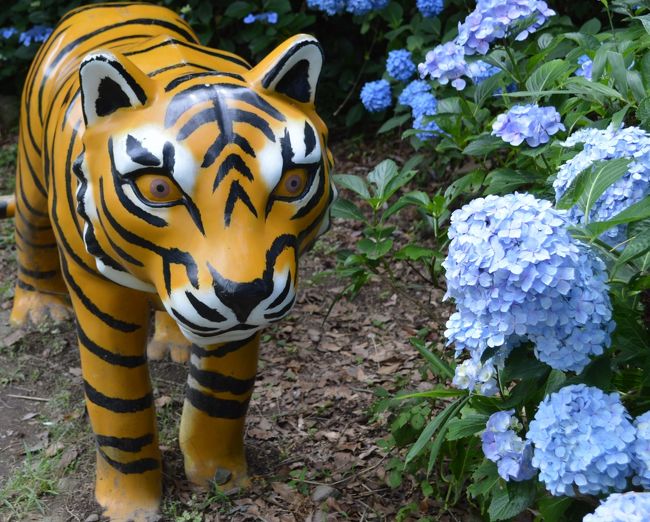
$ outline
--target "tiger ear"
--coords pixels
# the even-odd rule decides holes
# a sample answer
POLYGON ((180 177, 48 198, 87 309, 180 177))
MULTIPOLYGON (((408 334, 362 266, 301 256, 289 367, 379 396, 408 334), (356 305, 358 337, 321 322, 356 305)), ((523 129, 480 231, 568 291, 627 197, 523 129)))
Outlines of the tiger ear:
POLYGON ((146 89, 150 82, 146 75, 127 59, 123 57, 118 57, 111 53, 103 52, 89 55, 82 61, 79 69, 83 114, 87 126, 91 125, 100 119, 111 114, 121 108, 137 107, 145 104, 147 100, 146 89))
POLYGON ((254 86, 263 91, 282 94, 300 103, 314 104, 316 90, 323 63, 323 51, 317 39, 309 35, 299 34, 285 41, 263 59, 260 63, 247 73, 248 78, 254 86))

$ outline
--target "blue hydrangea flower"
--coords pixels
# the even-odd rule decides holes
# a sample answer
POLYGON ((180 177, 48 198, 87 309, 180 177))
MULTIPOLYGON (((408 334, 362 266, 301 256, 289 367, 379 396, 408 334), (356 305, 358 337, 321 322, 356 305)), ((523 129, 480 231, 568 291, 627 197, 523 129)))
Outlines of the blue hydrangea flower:
POLYGON ((488 459, 497 464, 498 473, 505 481, 520 481, 527 480, 535 476, 536 471, 532 466, 532 444, 518 436, 515 432, 522 427, 513 415, 514 410, 493 413, 487 421, 485 430, 481 436, 483 453, 488 459))
POLYGON ((373 11, 378 11, 384 9, 388 4, 390 0, 347 0, 346 10, 354 15, 364 15, 369 13, 373 11))
POLYGON ((469 358, 456 366, 452 384, 459 389, 465 389, 475 391, 486 396, 494 396, 499 390, 496 375, 496 367, 492 359, 489 359, 483 363, 472 358, 469 358))
MULTIPOLYGON (((575 132, 562 145, 572 147, 580 143, 584 144, 583 150, 561 166, 553 184, 557 201, 561 198, 577 175, 592 166, 596 161, 620 158, 628 158, 632 160, 625 175, 609 187, 594 204, 590 212, 589 221, 606 221, 630 206, 640 201, 650 194, 650 134, 638 127, 616 128, 611 126, 604 130, 589 128, 575 132)), ((600 238, 613 247, 626 240, 627 225, 618 225, 605 232, 600 238)), ((586 220, 581 210, 576 206, 570 210, 569 217, 574 224, 584 224, 586 220)))
POLYGON ((422 80, 414 80, 407 85, 402 91, 398 98, 398 101, 401 105, 412 106, 414 98, 419 94, 431 92, 431 87, 426 81, 422 80))
POLYGON ((365 108, 370 112, 379 112, 386 109, 391 106, 391 92, 389 83, 384 79, 366 83, 363 87, 360 94, 360 98, 365 108))
POLYGON ((257 22, 265 22, 272 25, 277 23, 278 19, 278 15, 277 12, 266 12, 257 14, 250 13, 243 19, 243 23, 247 24, 251 24, 257 22))
POLYGON ((344 11, 346 7, 346 0, 307 0, 307 6, 312 9, 322 11, 326 13, 331 16, 338 14, 344 11))
POLYGON ((598 388, 580 384, 567 386, 548 396, 540 404, 527 434, 534 447, 532 464, 540 470, 539 478, 553 495, 574 495, 576 487, 580 493, 595 495, 612 491, 623 491, 627 486, 627 479, 632 472, 630 446, 635 441, 635 429, 617 393, 606 394, 598 388))
POLYGON ((417 134, 418 139, 424 141, 433 137, 432 133, 439 133, 440 129, 436 122, 429 118, 437 113, 437 99, 430 93, 421 93, 414 97, 411 102, 412 114, 414 119, 413 128, 418 130, 425 131, 417 134))
POLYGON ((590 356, 601 354, 611 341, 610 335, 615 325, 611 320, 611 306, 604 263, 586 246, 573 239, 566 229, 569 223, 565 212, 553 209, 551 202, 537 199, 532 195, 515 193, 500 197, 492 195, 474 200, 452 214, 448 235, 451 240, 447 257, 442 264, 446 271, 447 289, 445 299, 454 298, 457 309, 447 322, 445 334, 448 344, 455 344, 456 358, 465 352, 477 364, 487 347, 500 348, 498 355, 503 359, 525 340, 532 343, 538 359, 557 369, 580 372, 590 360, 590 356))
POLYGON ((0 36, 4 39, 8 39, 10 38, 17 33, 17 29, 14 27, 6 27, 4 28, 0 28, 0 36))
POLYGON ((386 68, 389 75, 393 78, 399 81, 407 81, 416 73, 416 66, 412 60, 411 52, 405 49, 400 49, 398 50, 389 51, 386 63, 386 68))
POLYGON ((581 76, 585 78, 590 81, 592 80, 592 70, 593 62, 587 55, 583 55, 578 58, 577 62, 580 67, 575 71, 576 76, 581 76))
POLYGON ((538 30, 555 12, 549 8, 546 2, 538 0, 478 0, 475 10, 459 25, 456 41, 460 46, 464 47, 465 54, 480 54, 484 55, 488 52, 490 44, 495 40, 506 36, 515 29, 515 39, 519 41, 524 40, 532 33, 538 30), (521 26, 523 21, 533 20, 525 27, 521 26))
POLYGON ((467 64, 465 60, 463 48, 453 41, 437 46, 426 54, 425 58, 425 62, 418 65, 418 69, 421 77, 424 78, 428 75, 433 79, 438 80, 440 84, 445 85, 450 82, 458 90, 464 89, 466 85, 466 81, 460 77, 467 74, 467 64))
POLYGON ((515 105, 505 113, 499 115, 493 124, 492 134, 499 137, 514 146, 518 146, 525 140, 529 146, 534 147, 549 141, 551 136, 564 129, 560 115, 554 107, 539 107, 536 103, 526 105, 515 105))
POLYGON ((444 0, 416 0, 416 6, 419 11, 424 17, 429 18, 439 15, 444 9, 444 0))
POLYGON ((647 522, 650 518, 650 492, 639 493, 635 492, 628 492, 626 493, 614 493, 605 499, 592 514, 588 514, 583 518, 583 522, 647 522))
POLYGON ((633 466, 634 472, 633 483, 642 487, 646 490, 650 489, 650 411, 638 417, 633 421, 636 428, 636 441, 632 444, 633 466))
POLYGON ((478 60, 470 63, 467 66, 467 70, 466 74, 470 77, 473 82, 478 85, 487 79, 493 76, 501 71, 501 69, 482 60, 478 60))
POLYGON ((21 33, 19 37, 19 43, 25 46, 29 46, 33 42, 44 42, 49 37, 53 30, 53 29, 48 27, 37 25, 26 31, 21 33))

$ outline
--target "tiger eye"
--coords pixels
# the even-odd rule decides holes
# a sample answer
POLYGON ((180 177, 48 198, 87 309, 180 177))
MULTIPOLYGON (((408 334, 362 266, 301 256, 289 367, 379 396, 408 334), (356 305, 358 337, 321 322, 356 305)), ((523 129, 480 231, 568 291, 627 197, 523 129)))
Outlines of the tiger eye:
POLYGON ((304 178, 297 174, 293 174, 286 178, 284 183, 285 189, 288 193, 296 195, 300 193, 304 187, 304 178))
POLYGON ((171 190, 170 186, 167 180, 161 178, 157 178, 152 181, 150 185, 150 193, 154 196, 163 199, 170 195, 171 190))

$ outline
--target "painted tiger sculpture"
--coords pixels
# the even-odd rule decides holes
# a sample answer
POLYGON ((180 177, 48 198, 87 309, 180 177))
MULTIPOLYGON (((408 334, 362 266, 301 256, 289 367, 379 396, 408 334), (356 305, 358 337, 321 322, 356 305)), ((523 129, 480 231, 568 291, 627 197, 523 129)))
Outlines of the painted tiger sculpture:
POLYGON ((0 201, 0 213, 15 216, 19 272, 11 318, 12 324, 67 318, 70 302, 76 320, 87 408, 97 443, 96 499, 113 520, 155 520, 161 498, 161 455, 158 447, 152 393, 145 353, 152 307, 167 312, 159 327, 178 329, 192 346, 179 438, 188 478, 199 485, 213 481, 227 488, 247 483, 243 442, 244 419, 254 384, 260 329, 286 316, 295 301, 299 257, 329 225, 329 208, 335 193, 329 177, 332 160, 327 148, 327 129, 314 109, 314 97, 323 59, 319 44, 312 36, 298 35, 281 44, 254 68, 234 54, 201 46, 188 24, 173 12, 151 4, 112 4, 81 7, 64 16, 36 57, 28 74, 22 100, 16 196, 0 201))

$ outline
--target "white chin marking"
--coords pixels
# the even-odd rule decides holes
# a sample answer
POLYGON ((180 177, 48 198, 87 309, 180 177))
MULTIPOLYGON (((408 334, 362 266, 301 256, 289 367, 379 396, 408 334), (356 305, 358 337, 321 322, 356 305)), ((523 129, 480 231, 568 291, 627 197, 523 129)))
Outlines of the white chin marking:
POLYGON ((96 266, 100 273, 110 280, 126 287, 151 293, 156 293, 156 290, 154 286, 148 283, 142 281, 127 272, 116 270, 104 264, 101 260, 96 258, 96 266))
POLYGON ((254 329, 244 330, 239 330, 218 334, 211 337, 201 337, 185 329, 182 324, 177 323, 181 332, 186 338, 190 342, 199 346, 206 346, 242 340, 251 337, 266 325, 259 326, 254 329))

